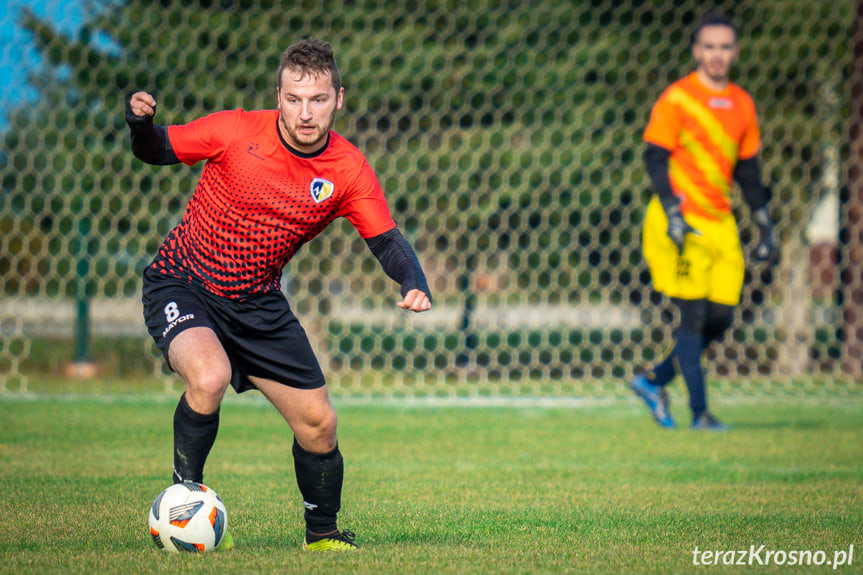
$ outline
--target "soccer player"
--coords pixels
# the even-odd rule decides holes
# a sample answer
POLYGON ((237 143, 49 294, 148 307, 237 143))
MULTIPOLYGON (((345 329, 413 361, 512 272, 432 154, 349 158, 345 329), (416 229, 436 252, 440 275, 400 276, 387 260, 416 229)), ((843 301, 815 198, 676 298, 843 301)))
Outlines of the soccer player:
POLYGON ((762 184, 758 157, 760 136, 755 107, 749 94, 729 80, 729 70, 738 57, 737 31, 732 21, 720 14, 707 15, 692 33, 692 52, 697 69, 667 88, 654 105, 644 136, 645 143, 644 162, 655 192, 647 208, 642 234, 643 251, 656 290, 671 298, 681 315, 673 346, 661 362, 644 375, 636 375, 631 388, 646 403, 656 421, 664 428, 674 428, 664 387, 671 382, 679 370, 687 385, 693 428, 721 431, 729 428, 709 412, 701 361, 703 351, 712 342, 720 339, 732 323, 735 306, 739 303, 744 275, 744 261, 732 208, 731 191, 736 180, 759 231, 759 241, 752 255, 757 260, 770 260, 775 251, 771 219, 767 211, 768 193, 762 184))
POLYGON ((125 110, 134 155, 146 163, 160 165, 206 161, 200 179, 179 224, 170 232, 143 276, 144 317, 149 331, 171 367, 184 380, 185 390, 174 413, 174 483, 186 480, 202 482, 205 461, 218 433, 220 403, 229 384, 239 393, 256 388, 273 404, 295 434, 292 450, 297 483, 304 501, 306 529, 303 547, 310 550, 357 550, 353 533, 337 529, 343 479, 343 459, 337 442, 337 415, 330 402, 324 376, 307 337, 280 289, 281 270, 303 244, 312 239, 338 217, 346 217, 363 237, 387 274, 402 286, 399 307, 416 313, 431 309, 431 293, 415 252, 396 227, 376 176, 361 152, 332 129, 336 112, 343 107, 344 90, 330 44, 310 38, 294 44, 283 53, 276 79, 276 110, 257 111, 219 111, 183 125, 160 126, 153 123, 157 102, 147 91, 132 94, 125 110))

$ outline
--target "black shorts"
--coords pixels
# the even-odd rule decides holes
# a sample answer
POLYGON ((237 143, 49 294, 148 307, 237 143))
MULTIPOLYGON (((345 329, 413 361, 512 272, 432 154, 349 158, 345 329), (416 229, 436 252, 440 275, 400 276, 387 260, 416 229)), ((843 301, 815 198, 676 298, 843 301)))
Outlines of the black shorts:
POLYGON ((144 317, 148 330, 170 366, 168 351, 171 341, 184 330, 193 327, 208 327, 215 332, 226 352, 232 367, 231 384, 239 394, 255 387, 247 377, 252 376, 273 380, 295 388, 314 389, 325 385, 324 376, 304 329, 292 312, 285 296, 279 291, 254 296, 241 301, 219 297, 189 283, 153 272, 148 268, 144 274, 142 299, 144 317))

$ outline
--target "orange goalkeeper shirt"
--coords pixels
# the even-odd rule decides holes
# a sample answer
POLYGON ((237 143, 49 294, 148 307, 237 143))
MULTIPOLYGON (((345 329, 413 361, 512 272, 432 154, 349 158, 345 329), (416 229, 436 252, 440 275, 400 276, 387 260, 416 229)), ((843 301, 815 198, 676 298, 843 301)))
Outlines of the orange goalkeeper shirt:
POLYGON ((669 150, 669 175, 673 191, 681 200, 681 209, 684 214, 695 214, 712 219, 731 213, 731 191, 733 184, 733 171, 738 160, 754 157, 760 149, 760 135, 754 103, 746 91, 731 82, 724 90, 718 92, 703 86, 694 72, 670 85, 660 97, 652 109, 650 120, 643 137, 645 141, 669 150))

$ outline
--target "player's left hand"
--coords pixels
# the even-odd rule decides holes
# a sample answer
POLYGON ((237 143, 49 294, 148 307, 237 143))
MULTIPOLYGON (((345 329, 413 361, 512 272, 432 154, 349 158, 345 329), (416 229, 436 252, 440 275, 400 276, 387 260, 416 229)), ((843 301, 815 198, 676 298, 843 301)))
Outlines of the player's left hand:
POLYGON ((777 251, 771 228, 762 228, 760 231, 760 240, 753 252, 753 259, 762 262, 772 260, 777 251))
POLYGON ((773 259, 777 251, 777 247, 774 238, 772 223, 766 209, 762 208, 753 212, 753 218, 759 230, 759 241, 752 254, 753 259, 757 261, 769 261, 773 259))
POLYGON ((411 289, 405 296, 402 302, 397 303, 398 307, 410 311, 419 313, 431 309, 431 301, 426 293, 418 289, 411 289))

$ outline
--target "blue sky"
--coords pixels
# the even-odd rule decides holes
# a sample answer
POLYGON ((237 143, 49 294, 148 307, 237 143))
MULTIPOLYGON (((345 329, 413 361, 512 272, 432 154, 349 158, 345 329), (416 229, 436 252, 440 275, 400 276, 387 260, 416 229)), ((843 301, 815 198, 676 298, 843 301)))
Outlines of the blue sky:
POLYGON ((21 7, 26 6, 42 17, 46 17, 66 33, 74 34, 81 25, 85 11, 85 3, 81 0, 0 0, 0 128, 5 127, 7 109, 25 98, 35 98, 38 93, 28 88, 26 80, 26 71, 38 69, 39 63, 38 56, 33 49, 30 38, 17 24, 17 17, 21 7))

